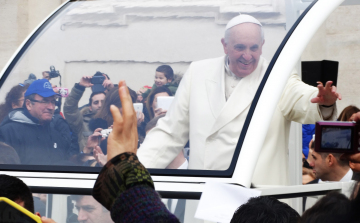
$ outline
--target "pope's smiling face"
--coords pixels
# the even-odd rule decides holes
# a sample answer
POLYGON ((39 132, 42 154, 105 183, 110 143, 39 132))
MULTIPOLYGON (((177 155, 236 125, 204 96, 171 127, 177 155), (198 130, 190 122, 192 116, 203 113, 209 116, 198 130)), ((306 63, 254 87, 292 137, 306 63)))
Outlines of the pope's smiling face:
POLYGON ((224 39, 221 40, 223 45, 225 54, 227 54, 229 58, 229 68, 236 76, 240 77, 244 77, 252 73, 256 69, 258 65, 259 59, 262 53, 262 47, 264 43, 261 36, 261 29, 259 25, 252 23, 242 23, 231 28, 226 32, 229 32, 224 39))

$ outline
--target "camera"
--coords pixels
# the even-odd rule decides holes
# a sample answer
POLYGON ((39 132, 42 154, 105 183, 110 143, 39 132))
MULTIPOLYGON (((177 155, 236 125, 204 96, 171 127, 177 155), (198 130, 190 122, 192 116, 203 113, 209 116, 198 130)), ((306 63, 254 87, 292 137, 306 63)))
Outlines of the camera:
POLYGON ((105 77, 103 76, 93 76, 91 79, 91 83, 94 84, 103 84, 103 83, 105 79, 105 77))
POLYGON ((107 138, 112 131, 112 129, 105 129, 101 131, 102 137, 107 138))
POLYGON ((63 88, 57 87, 53 89, 55 90, 54 91, 58 90, 60 96, 63 97, 67 97, 69 95, 69 91, 68 88, 63 88))
POLYGON ((51 78, 55 78, 60 76, 60 75, 59 71, 56 71, 54 66, 50 66, 49 77, 51 78))
POLYGON ((105 80, 105 78, 101 72, 97 71, 95 75, 91 78, 91 81, 90 82, 94 85, 91 88, 93 92, 103 92, 107 89, 103 86, 102 85, 105 80))
POLYGON ((322 121, 316 123, 315 128, 315 151, 318 152, 344 153, 360 153, 359 138, 359 134, 360 126, 354 122, 338 122, 322 121))

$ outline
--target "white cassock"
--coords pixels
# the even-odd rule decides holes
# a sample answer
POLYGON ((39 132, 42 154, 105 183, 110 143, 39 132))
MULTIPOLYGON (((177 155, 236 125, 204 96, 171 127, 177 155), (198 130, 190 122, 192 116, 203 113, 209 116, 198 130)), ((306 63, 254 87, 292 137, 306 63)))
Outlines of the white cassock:
MULTIPOLYGON (((139 160, 148 168, 165 168, 180 152, 188 140, 190 140, 190 146, 189 169, 220 170, 226 170, 229 166, 242 128, 252 101, 268 65, 264 58, 260 57, 257 68, 249 75, 241 79, 231 92, 228 88, 232 84, 227 81, 225 88, 225 76, 229 71, 225 72, 225 56, 218 58, 204 60, 191 63, 179 86, 174 100, 165 117, 158 120, 157 126, 150 131, 138 151, 139 160)), ((288 142, 290 125, 291 121, 307 124, 322 120, 322 116, 318 105, 311 103, 310 99, 316 97, 318 89, 302 82, 294 72, 290 77, 274 113, 253 177, 252 182, 256 184, 267 185, 288 185, 288 142)), ((331 108, 332 117, 336 116, 335 108, 331 108)))

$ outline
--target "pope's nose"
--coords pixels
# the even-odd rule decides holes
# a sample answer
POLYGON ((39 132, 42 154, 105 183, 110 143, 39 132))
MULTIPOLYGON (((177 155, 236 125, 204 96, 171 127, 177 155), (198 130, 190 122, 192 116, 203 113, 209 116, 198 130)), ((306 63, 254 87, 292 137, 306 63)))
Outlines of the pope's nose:
POLYGON ((246 53, 244 53, 243 55, 244 61, 245 59, 247 63, 248 62, 251 60, 252 56, 250 54, 246 53))

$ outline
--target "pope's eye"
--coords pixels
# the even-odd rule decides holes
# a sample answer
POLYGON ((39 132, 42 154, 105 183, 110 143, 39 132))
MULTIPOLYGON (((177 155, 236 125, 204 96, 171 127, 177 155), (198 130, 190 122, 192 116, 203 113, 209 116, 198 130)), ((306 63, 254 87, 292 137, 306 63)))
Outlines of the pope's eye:
POLYGON ((258 48, 258 45, 254 46, 253 45, 250 49, 252 50, 250 51, 254 51, 258 50, 259 46, 258 48))

